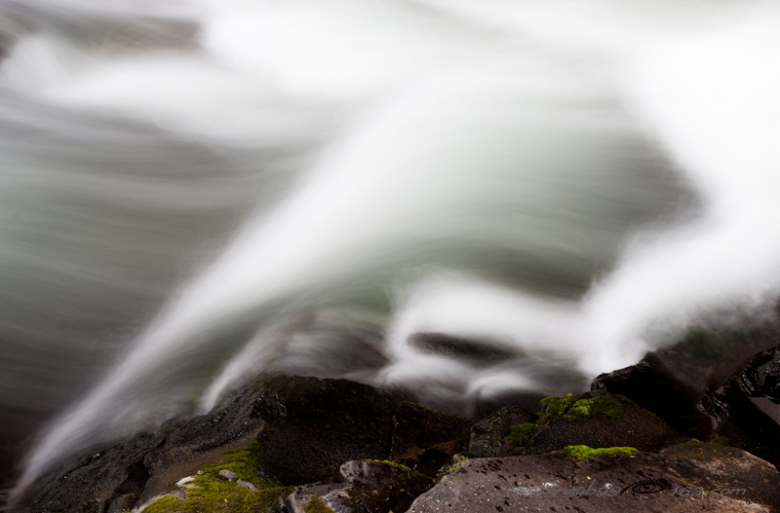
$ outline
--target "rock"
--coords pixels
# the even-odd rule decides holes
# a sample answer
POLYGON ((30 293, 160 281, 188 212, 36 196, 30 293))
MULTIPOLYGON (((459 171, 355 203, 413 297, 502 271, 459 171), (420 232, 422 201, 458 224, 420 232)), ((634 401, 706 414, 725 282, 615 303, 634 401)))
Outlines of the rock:
POLYGON ((531 422, 534 416, 524 409, 517 407, 505 407, 492 415, 478 422, 471 427, 468 448, 465 454, 469 457, 494 457, 504 455, 508 449, 506 439, 510 435, 512 426, 531 422))
POLYGON ((394 427, 389 458, 394 461, 402 461, 407 465, 424 474, 434 476, 440 467, 450 461, 453 455, 465 449, 471 423, 469 419, 440 412, 415 403, 401 402, 396 409, 393 416, 394 427))
POLYGON ((344 480, 352 485, 353 489, 365 511, 369 513, 388 513, 392 511, 406 511, 414 499, 433 485, 433 480, 405 466, 386 461, 351 461, 341 465, 340 472, 344 480))
POLYGON ((776 443, 780 436, 780 405, 777 398, 777 383, 780 378, 780 347, 758 353, 750 358, 718 388, 707 393, 699 405, 715 420, 715 434, 729 445, 743 449, 769 461, 775 465, 780 465, 780 446, 776 443))
POLYGON ((356 495, 351 485, 340 483, 341 484, 313 485, 297 488, 287 499, 286 504, 291 513, 307 513, 306 509, 312 501, 317 502, 313 497, 317 497, 325 507, 329 508, 335 513, 365 513, 362 507, 359 503, 356 495))
POLYGON ((440 355, 462 360, 476 366, 489 365, 501 362, 515 358, 521 354, 516 350, 502 345, 492 344, 488 341, 482 340, 476 340, 439 333, 429 332, 412 333, 407 340, 408 344, 423 353, 440 355))
POLYGON ((250 482, 242 480, 243 479, 238 479, 237 482, 237 486, 243 488, 245 488, 251 491, 255 491, 256 487, 250 482))
MULTIPOLYGON (((636 511, 682 512, 703 510, 725 512, 769 512, 773 504, 748 502, 743 499, 754 500, 753 496, 736 493, 723 495, 711 494, 703 495, 697 484, 682 479, 676 475, 680 460, 647 453, 638 453, 634 456, 598 456, 577 462, 564 450, 553 454, 468 460, 456 470, 442 479, 440 483, 414 501, 407 513, 466 513, 494 511, 501 513, 552 511, 562 513, 569 511, 601 513, 636 511)), ((729 460, 727 455, 722 455, 722 465, 736 465, 739 460, 729 460)), ((732 488, 726 481, 717 481, 717 486, 732 488)))
POLYGON ((107 509, 105 513, 123 513, 131 509, 138 499, 138 495, 134 493, 127 494, 121 495, 112 500, 107 509))
MULTIPOLYGON (((502 409, 508 407, 516 407, 531 412, 538 411, 540 402, 544 399, 545 395, 537 392, 527 391, 515 391, 507 390, 490 396, 477 398, 471 408, 475 419, 484 419, 502 409)), ((572 385, 571 391, 578 392, 582 390, 584 383, 572 385)))
POLYGON ((687 443, 662 450, 661 453, 669 463, 671 471, 679 478, 707 490, 724 487, 747 489, 746 497, 755 502, 771 506, 775 509, 780 508, 780 472, 770 463, 747 452, 736 448, 704 443, 691 444, 687 443))
POLYGON ((688 439, 667 426, 661 419, 622 396, 612 395, 602 391, 593 391, 579 396, 559 398, 546 398, 543 404, 542 417, 538 423, 538 431, 531 435, 527 443, 514 450, 518 453, 529 454, 542 454, 560 450, 569 445, 586 445, 592 447, 630 446, 645 451, 656 451, 668 446, 683 442, 688 439))
POLYGON ((657 415, 672 428, 687 436, 707 438, 711 429, 709 417, 696 407, 704 390, 681 381, 657 354, 649 353, 636 365, 598 376, 591 385, 591 390, 605 390, 611 393, 626 396, 643 408, 657 415))
POLYGON ((266 451, 262 469, 281 484, 296 485, 303 483, 336 481, 339 476, 339 467, 344 461, 372 458, 386 458, 390 451, 393 428, 392 420, 397 402, 391 395, 368 386, 343 380, 328 380, 279 376, 263 383, 264 392, 256 407, 257 414, 268 423, 257 438, 266 451))
POLYGON ((225 469, 224 469, 219 472, 221 476, 229 480, 235 479, 237 477, 235 473, 229 470, 225 469))
POLYGON ((140 433, 128 441, 85 451, 62 462, 43 475, 12 510, 19 513, 36 513, 54 511, 89 513, 104 513, 113 503, 127 505, 134 496, 134 505, 143 503, 157 495, 170 491, 170 487, 182 474, 186 475, 202 464, 218 460, 223 450, 251 442, 262 428, 263 421, 253 410, 262 391, 253 384, 229 394, 207 415, 191 418, 176 418, 165 423, 154 433, 140 433))
POLYGON ((649 353, 637 365, 598 376, 591 385, 592 389, 603 389, 615 394, 623 395, 634 401, 640 406, 656 414, 670 426, 684 435, 705 439, 711 435, 712 427, 711 420, 700 404, 708 390, 715 389, 741 367, 740 363, 758 351, 774 346, 780 334, 780 327, 776 320, 759 325, 740 328, 691 328, 684 338, 675 345, 649 353))
POLYGON ((147 434, 140 434, 127 442, 99 451, 91 451, 65 461, 48 472, 35 484, 31 494, 20 504, 12 505, 12 511, 23 513, 45 511, 78 511, 82 513, 103 513, 111 507, 127 506, 131 502, 135 502, 146 485, 150 475, 143 462, 145 454, 154 450, 159 442, 155 437, 147 434))

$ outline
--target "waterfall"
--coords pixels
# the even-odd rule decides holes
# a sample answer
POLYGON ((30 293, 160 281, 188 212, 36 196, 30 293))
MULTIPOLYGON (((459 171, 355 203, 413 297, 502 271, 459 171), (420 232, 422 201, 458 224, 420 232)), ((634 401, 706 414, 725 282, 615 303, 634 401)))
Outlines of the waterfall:
POLYGON ((136 0, 116 0, 98 5, 78 0, 0 0, 0 271, 1 423, 14 441, 37 431, 15 491, 19 494, 52 465, 78 450, 145 429, 194 406, 207 411, 229 387, 272 364, 298 340, 302 369, 327 356, 310 348, 353 330, 372 331, 388 364, 360 378, 375 384, 414 385, 431 397, 488 395, 503 390, 578 391, 589 377, 637 362, 646 351, 675 342, 687 328, 736 311, 759 317, 773 311, 780 279, 780 153, 773 138, 780 127, 780 73, 771 65, 780 47, 780 11, 766 2, 566 0, 560 2, 399 0, 184 1, 149 4, 136 0), (504 361, 480 364, 423 351, 412 341, 419 332, 458 337, 508 356, 504 361))

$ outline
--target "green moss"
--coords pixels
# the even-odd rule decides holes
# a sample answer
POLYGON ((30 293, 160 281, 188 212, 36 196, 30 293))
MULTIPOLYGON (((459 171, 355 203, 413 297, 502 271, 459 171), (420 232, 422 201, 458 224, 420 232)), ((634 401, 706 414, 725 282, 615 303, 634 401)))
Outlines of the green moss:
POLYGON ((183 504, 183 500, 177 497, 169 495, 162 497, 154 502, 154 503, 144 508, 143 513, 163 513, 179 511, 179 506, 183 504))
POLYGON ((624 455, 631 456, 638 452, 637 448, 629 447, 592 448, 584 445, 577 445, 575 446, 568 446, 565 448, 576 461, 580 461, 595 456, 611 456, 624 455))
POLYGON ((549 420, 561 418, 567 421, 572 421, 579 417, 585 417, 602 416, 614 421, 620 420, 624 410, 622 403, 614 397, 602 391, 596 391, 594 397, 578 399, 574 397, 550 397, 544 398, 542 402, 543 408, 543 413, 549 420))
POLYGON ((687 446, 691 446, 702 443, 701 441, 695 438, 691 438, 691 439, 679 445, 687 446))
POLYGON ((201 468, 187 491, 187 499, 183 500, 172 496, 164 496, 145 509, 145 513, 263 513, 274 505, 279 497, 285 498, 292 491, 292 487, 280 487, 262 480, 258 475, 258 467, 263 457, 263 448, 259 443, 254 442, 248 446, 226 452, 223 461, 214 465, 207 465, 201 468), (222 470, 229 470, 236 474, 237 478, 252 483, 257 489, 253 491, 239 486, 235 480, 228 480, 218 473, 222 470))
POLYGON ((379 463, 388 465, 390 466, 406 472, 412 472, 413 469, 405 465, 389 460, 368 459, 370 460, 364 460, 366 461, 379 463))
POLYGON ((542 400, 543 413, 553 417, 559 417, 566 414, 576 402, 576 398, 572 397, 547 397, 542 400))
POLYGON ((510 435, 506 437, 506 440, 510 442, 524 442, 531 439, 537 431, 537 424, 529 422, 521 424, 513 425, 510 428, 510 435))
POLYGON ((258 488, 265 486, 265 482, 259 479, 258 474, 258 469, 264 457, 264 448, 256 440, 247 446, 231 450, 225 452, 225 457, 220 463, 201 467, 200 472, 196 477, 194 484, 199 485, 205 484, 212 481, 220 482, 226 479, 218 474, 222 470, 229 470, 236 474, 237 478, 250 482, 258 488))
POLYGON ((321 498, 317 496, 311 495, 309 500, 307 504, 304 508, 304 513, 335 513, 333 509, 329 508, 326 504, 321 498))
POLYGON ((730 442, 728 438, 723 436, 717 435, 713 435, 707 442, 707 443, 716 445, 727 446, 731 443, 730 442))

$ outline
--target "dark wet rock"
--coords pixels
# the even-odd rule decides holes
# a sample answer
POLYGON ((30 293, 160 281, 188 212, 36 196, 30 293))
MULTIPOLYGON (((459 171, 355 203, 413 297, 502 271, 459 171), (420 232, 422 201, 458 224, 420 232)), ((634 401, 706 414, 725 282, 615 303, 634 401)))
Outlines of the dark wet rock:
POLYGON ((557 451, 569 445, 586 445, 593 447, 629 446, 645 451, 656 451, 668 446, 683 442, 688 439, 667 426, 659 417, 643 409, 625 397, 601 391, 594 391, 577 396, 560 398, 547 398, 543 403, 542 416, 538 423, 538 431, 532 435, 527 444, 515 450, 520 453, 531 454, 539 454, 557 451))
POLYGON ((774 346, 780 338, 780 328, 775 321, 758 325, 746 324, 742 329, 693 327, 681 341, 672 346, 649 353, 636 365, 598 376, 591 386, 592 389, 601 389, 628 397, 642 407, 656 414, 680 433, 705 440, 711 435, 712 424, 708 414, 713 413, 702 408, 700 403, 709 391, 716 388, 741 367, 741 363, 758 351, 774 346))
POLYGON ((471 426, 468 448, 465 454, 469 457, 497 457, 505 454, 509 448, 506 440, 510 435, 512 426, 531 422, 535 416, 529 412, 519 407, 506 407, 471 426))
POLYGON ((394 429, 389 459, 395 461, 402 461, 406 464, 427 475, 434 475, 441 466, 451 461, 453 455, 464 450, 467 443, 471 420, 443 413, 418 404, 404 401, 397 406, 393 416, 394 429))
POLYGON ((592 390, 603 390, 628 397, 641 407, 656 414, 670 426, 683 434, 694 437, 706 438, 711 428, 709 417, 696 407, 703 391, 679 379, 660 357, 654 353, 649 353, 638 364, 606 374, 602 374, 595 379, 591 386, 592 390))
POLYGON ((775 403, 780 403, 780 346, 763 352, 756 355, 747 361, 740 377, 740 384, 746 393, 752 397, 757 397, 766 398, 775 403))
MULTIPOLYGON (((634 456, 598 456, 577 462, 565 451, 551 454, 469 460, 452 473, 444 477, 440 483, 414 501, 408 513, 449 512, 467 513, 492 511, 503 513, 548 511, 562 513, 573 511, 584 513, 603 513, 633 511, 683 512, 690 511, 748 512, 769 511, 775 505, 766 502, 750 503, 744 499, 758 501, 759 497, 748 494, 733 496, 697 493, 699 484, 682 479, 677 469, 680 460, 649 453, 638 453, 634 456)), ((732 460, 723 453, 720 465, 738 465, 741 455, 732 460)), ((734 488, 724 479, 713 482, 713 486, 734 488)))
POLYGON ((417 472, 408 467, 387 461, 365 461, 351 461, 342 465, 340 471, 343 479, 351 485, 365 511, 369 513, 388 513, 392 511, 406 511, 417 496, 429 489, 434 483, 432 479, 417 472))
POLYGON ((113 504, 124 504, 135 502, 149 478, 149 473, 143 464, 144 455, 154 450, 161 443, 152 435, 140 435, 123 444, 69 460, 50 472, 35 485, 35 494, 13 511, 33 512, 44 511, 60 512, 81 511, 85 513, 103 513, 113 504))
POLYGON ((492 344, 484 340, 477 340, 439 333, 431 332, 422 332, 410 335, 407 340, 408 344, 423 353, 441 355, 456 359, 464 360, 474 365, 489 365, 518 357, 521 353, 505 346, 492 344))
POLYGON ((107 447, 95 448, 63 461, 41 477, 13 510, 22 513, 59 512, 104 513, 109 508, 141 503, 170 488, 170 484, 200 465, 219 457, 224 449, 251 442, 260 430, 264 421, 252 411, 259 396, 259 390, 253 386, 229 394, 210 414, 189 419, 177 418, 162 425, 154 434, 142 433, 127 441, 107 447))
POLYGON ((771 462, 776 466, 780 465, 780 446, 777 442, 780 438, 780 406, 775 397, 780 363, 780 347, 756 354, 749 359, 719 387, 705 395, 699 406, 710 415, 715 424, 714 434, 728 445, 744 449, 771 462))
POLYGON ((326 482, 338 480, 340 464, 355 459, 386 458, 390 451, 393 429, 392 420, 397 400, 390 395, 366 385, 343 380, 327 380, 315 378, 294 378, 279 376, 263 383, 264 391, 256 408, 257 413, 268 423, 257 439, 266 450, 262 469, 279 483, 290 485, 320 481, 326 482))
POLYGON ((291 513, 305 513, 312 501, 316 502, 318 498, 324 506, 331 509, 335 513, 366 513, 360 504, 353 488, 350 484, 341 483, 337 484, 313 485, 297 488, 287 499, 286 503, 288 508, 291 513))

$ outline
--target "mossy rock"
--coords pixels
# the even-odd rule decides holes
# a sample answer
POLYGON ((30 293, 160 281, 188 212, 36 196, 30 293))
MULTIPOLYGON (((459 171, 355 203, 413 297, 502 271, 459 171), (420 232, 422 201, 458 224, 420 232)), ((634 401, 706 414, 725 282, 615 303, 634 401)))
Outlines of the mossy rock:
POLYGON ((254 442, 248 446, 226 452, 224 460, 216 464, 203 466, 187 488, 186 500, 168 494, 143 509, 143 513, 262 513, 273 510, 278 502, 288 495, 292 489, 288 487, 281 487, 263 480, 258 476, 258 469, 264 455, 264 451, 260 443, 254 442), (229 470, 236 476, 235 480, 224 477, 219 472, 229 470), (250 483, 255 489, 253 490, 240 485, 239 481, 250 483))
POLYGON ((573 421, 579 417, 601 416, 617 422, 622 416, 624 408, 622 402, 610 394, 598 391, 593 393, 588 397, 579 396, 573 397, 548 397, 542 400, 542 410, 541 414, 544 420, 562 419, 568 421, 573 421))
MULTIPOLYGON (((538 454, 557 451, 569 446, 583 445, 595 448, 622 447, 634 447, 644 451, 656 451, 668 446, 684 442, 687 438, 674 431, 655 415, 641 408, 625 397, 598 390, 572 397, 548 398, 543 401, 542 410, 539 414, 538 429, 526 443, 516 447, 510 454, 538 454)), ((516 428, 518 438, 531 433, 531 425, 516 428)))

